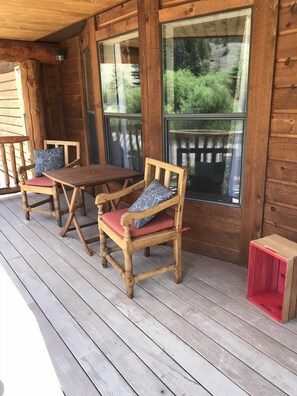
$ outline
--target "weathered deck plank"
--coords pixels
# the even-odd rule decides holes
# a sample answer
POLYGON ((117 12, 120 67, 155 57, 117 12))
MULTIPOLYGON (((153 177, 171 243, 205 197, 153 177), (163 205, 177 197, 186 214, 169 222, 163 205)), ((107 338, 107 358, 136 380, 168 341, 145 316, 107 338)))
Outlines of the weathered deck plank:
MULTIPOLYGON (((246 270, 228 263, 184 252, 184 279, 182 285, 176 285, 168 274, 141 282, 135 289, 135 297, 132 301, 127 299, 123 291, 123 282, 113 269, 103 269, 99 263, 98 244, 90 245, 94 251, 93 257, 86 256, 74 232, 63 238, 58 237, 59 229, 51 219, 39 214, 34 214, 30 222, 24 220, 19 195, 0 200, 0 251, 9 265, 8 272, 12 270, 29 292, 39 321, 51 334, 52 340, 59 338, 61 345, 55 349, 53 360, 60 378, 68 375, 72 364, 84 383, 90 390, 84 393, 72 393, 70 380, 59 380, 66 395, 154 394, 217 395, 269 395, 296 394, 297 384, 297 318, 281 326, 246 300, 246 270)), ((151 267, 159 262, 166 263, 170 247, 158 247, 153 249, 153 255, 146 259, 139 251, 134 260, 136 269, 144 266, 151 267)), ((95 226, 83 232, 93 237, 98 230, 95 226)), ((96 207, 87 216, 96 219, 96 207)))
POLYGON ((27 305, 34 314, 36 318, 48 352, 55 368, 58 368, 60 385, 62 389, 67 389, 69 394, 75 396, 96 396, 100 395, 97 389, 90 380, 86 373, 64 343, 61 337, 55 330, 47 318, 9 265, 0 254, 0 259, 1 265, 5 270, 27 305))

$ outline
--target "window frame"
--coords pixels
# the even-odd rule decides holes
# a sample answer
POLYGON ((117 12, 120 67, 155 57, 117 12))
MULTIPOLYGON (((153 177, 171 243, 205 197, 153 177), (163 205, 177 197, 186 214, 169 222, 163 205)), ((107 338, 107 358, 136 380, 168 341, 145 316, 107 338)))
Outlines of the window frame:
POLYGON ((227 10, 219 11, 207 14, 198 15, 191 17, 187 17, 176 20, 162 22, 160 28, 161 38, 161 59, 162 81, 162 108, 163 130, 162 138, 164 143, 163 148, 163 157, 167 163, 169 160, 169 134, 168 123, 172 120, 182 120, 186 121, 191 120, 216 120, 220 119, 225 120, 243 120, 242 143, 242 150, 240 176, 240 195, 238 203, 226 202, 222 202, 222 201, 190 196, 186 191, 185 199, 192 201, 201 202, 238 208, 242 208, 244 185, 244 170, 245 162, 246 140, 246 135, 248 118, 249 86, 251 70, 252 39, 253 29, 253 7, 249 6, 245 7, 227 10), (195 113, 172 114, 164 112, 165 98, 164 86, 165 64, 163 54, 164 44, 163 33, 163 26, 172 23, 198 19, 205 17, 214 16, 218 14, 223 14, 235 11, 240 11, 243 10, 250 10, 251 21, 248 66, 247 80, 246 103, 245 112, 223 113, 203 113, 193 114, 195 113))
MULTIPOLYGON (((134 32, 138 34, 138 40, 139 38, 139 29, 133 29, 123 33, 115 35, 110 36, 100 40, 96 41, 96 44, 98 56, 98 62, 100 78, 100 91, 102 107, 102 112, 104 135, 105 147, 106 159, 109 164, 111 160, 110 157, 111 157, 108 131, 109 123, 108 119, 112 118, 135 119, 139 119, 142 126, 142 113, 132 113, 110 112, 105 112, 103 104, 104 103, 103 99, 102 78, 101 65, 100 44, 106 41, 123 37, 127 35, 133 34, 134 32)), ((142 156, 143 154, 143 133, 141 129, 141 144, 142 156)), ((140 90, 140 106, 142 103, 142 96, 140 90)), ((141 71, 139 76, 141 81, 141 71)), ((140 49, 140 42, 139 44, 139 51, 140 49)))

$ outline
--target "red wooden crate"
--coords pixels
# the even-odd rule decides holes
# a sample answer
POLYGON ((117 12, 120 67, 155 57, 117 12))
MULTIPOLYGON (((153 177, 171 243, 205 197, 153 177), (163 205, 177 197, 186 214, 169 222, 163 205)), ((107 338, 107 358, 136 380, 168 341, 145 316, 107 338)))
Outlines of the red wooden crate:
POLYGON ((284 322, 296 316, 296 301, 297 279, 297 272, 294 268, 295 258, 297 255, 297 244, 275 235, 263 238, 250 243, 248 278, 247 298, 256 305, 279 322, 284 322))

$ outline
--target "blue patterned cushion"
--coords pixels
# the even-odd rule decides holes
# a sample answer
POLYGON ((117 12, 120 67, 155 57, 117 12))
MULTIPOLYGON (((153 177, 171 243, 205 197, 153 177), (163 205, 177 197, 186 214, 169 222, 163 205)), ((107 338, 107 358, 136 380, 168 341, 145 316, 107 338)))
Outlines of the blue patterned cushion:
MULTIPOLYGON (((160 184, 158 180, 154 179, 150 184, 144 191, 134 204, 129 208, 129 212, 135 212, 142 211, 155 206, 162 202, 167 200, 174 195, 174 191, 169 190, 160 184)), ((133 221, 135 228, 140 228, 144 226, 153 219, 157 215, 152 215, 142 219, 133 221)))
POLYGON ((62 168, 64 165, 64 154, 63 152, 64 148, 62 147, 56 147, 58 148, 54 148, 45 150, 34 150, 35 173, 35 177, 38 177, 43 176, 43 172, 50 170, 54 170, 62 168))

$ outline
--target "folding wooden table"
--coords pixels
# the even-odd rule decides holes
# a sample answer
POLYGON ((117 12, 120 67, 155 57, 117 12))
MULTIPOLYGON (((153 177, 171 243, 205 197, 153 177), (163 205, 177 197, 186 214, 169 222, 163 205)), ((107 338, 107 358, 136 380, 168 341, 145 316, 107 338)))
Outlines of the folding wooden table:
MULTIPOLYGON (((106 185, 109 192, 108 183, 114 181, 124 181, 123 189, 126 187, 130 179, 142 176, 142 174, 136 171, 106 164, 98 165, 82 166, 71 168, 66 168, 44 172, 43 174, 57 183, 61 184, 69 210, 69 213, 65 225, 60 233, 60 237, 64 237, 68 231, 76 230, 87 254, 91 256, 93 252, 88 248, 88 243, 95 242, 94 238, 86 241, 80 228, 95 224, 98 222, 94 222, 82 225, 79 224, 75 216, 76 205, 76 201, 80 191, 86 187, 98 185, 106 185), (73 189, 71 199, 68 198, 66 187, 70 187, 73 189), (74 226, 72 229, 70 226, 73 221, 74 226)), ((114 210, 118 202, 116 204, 112 204, 114 210)))

